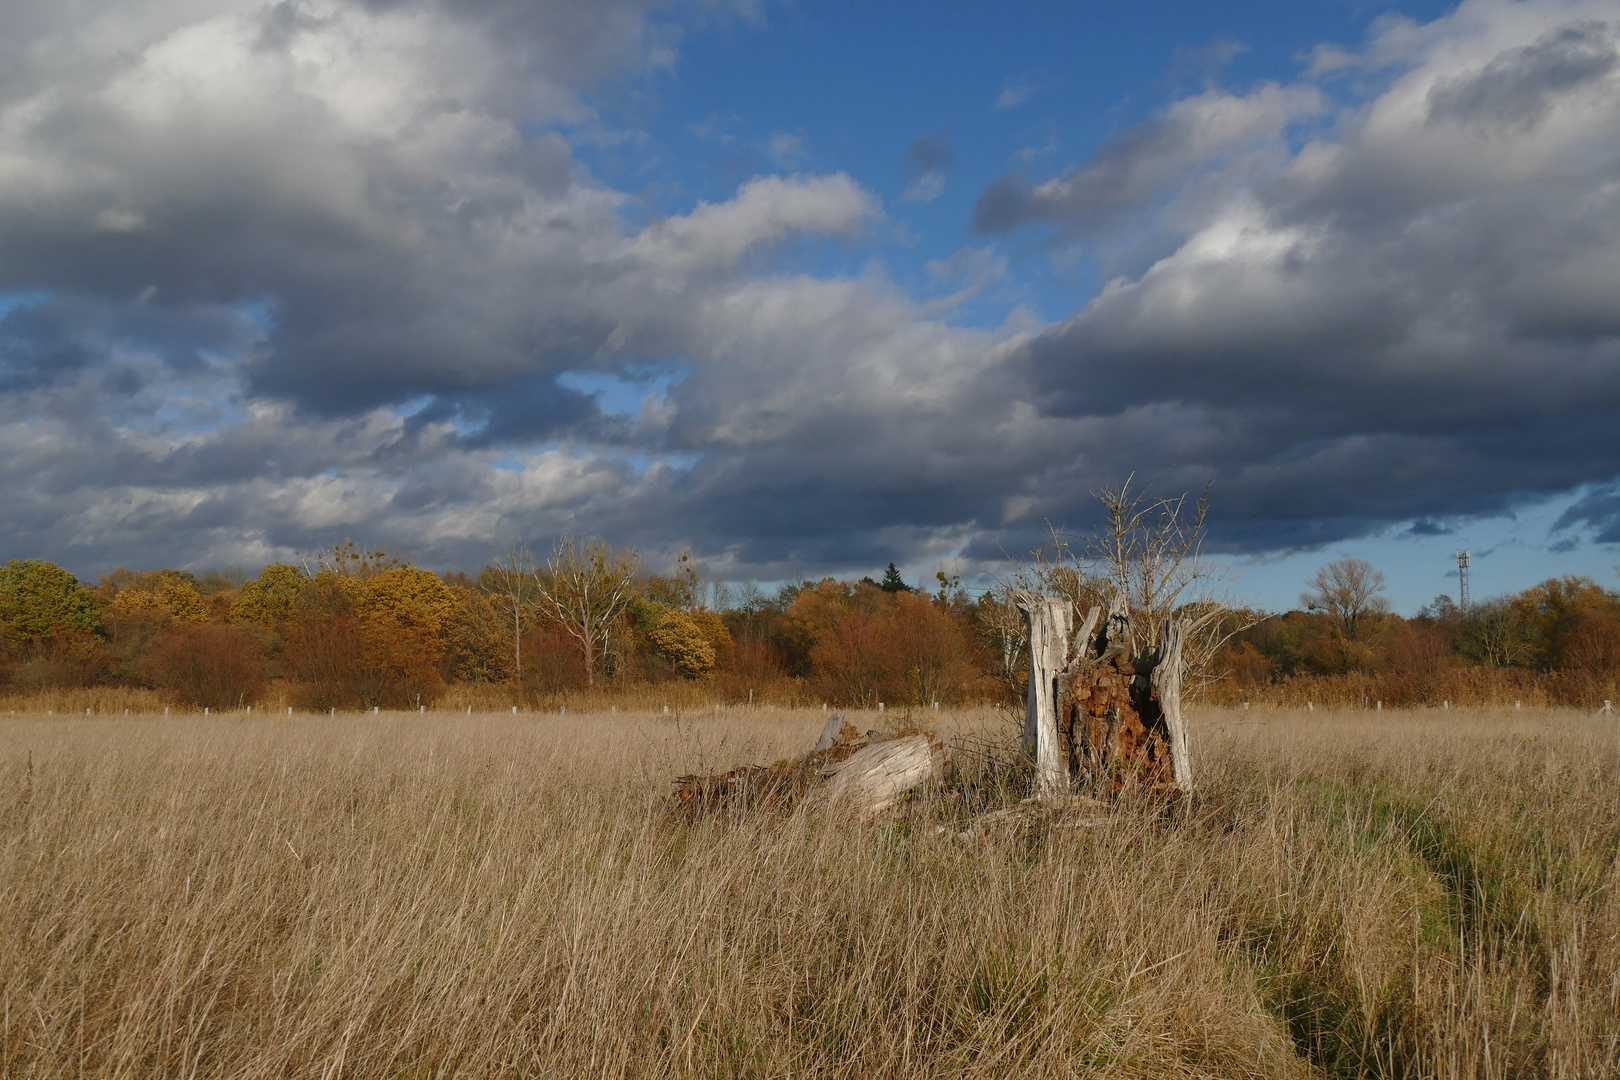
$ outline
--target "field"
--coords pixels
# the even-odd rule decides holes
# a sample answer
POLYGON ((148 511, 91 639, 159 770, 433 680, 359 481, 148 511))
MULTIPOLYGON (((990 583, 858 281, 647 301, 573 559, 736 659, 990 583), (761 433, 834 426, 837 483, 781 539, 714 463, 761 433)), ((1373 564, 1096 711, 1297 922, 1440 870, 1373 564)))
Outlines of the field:
MULTIPOLYGON (((630 715, 6 718, 0 731, 0 1076, 187 1077, 1308 1077, 1614 1077, 1620 1071, 1620 731, 1612 718, 1543 712, 1307 713, 1256 709, 1194 713, 1200 792, 1169 811, 1124 804, 1096 828, 1042 828, 971 842, 936 824, 967 813, 973 797, 921 799, 908 816, 862 827, 809 812, 685 824, 666 809, 672 776, 802 752, 821 729, 820 710, 630 715)), ((940 717, 944 730, 1001 737, 1002 719, 968 712, 940 717)), ((970 795, 979 758, 961 756, 970 795)))

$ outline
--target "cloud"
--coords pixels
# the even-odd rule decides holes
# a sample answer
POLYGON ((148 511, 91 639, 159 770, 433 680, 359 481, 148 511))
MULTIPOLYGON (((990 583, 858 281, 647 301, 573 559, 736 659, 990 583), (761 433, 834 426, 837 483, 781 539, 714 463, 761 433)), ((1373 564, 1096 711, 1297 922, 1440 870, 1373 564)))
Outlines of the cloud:
POLYGON ((785 133, 773 133, 767 141, 766 155, 778 168, 792 169, 802 164, 808 154, 802 136, 785 133))
POLYGON ((906 183, 903 197, 910 202, 929 202, 943 193, 946 173, 954 166, 955 160, 950 133, 942 128, 915 140, 908 148, 903 158, 903 173, 906 183))
POLYGON ((1083 233, 1109 225, 1126 212, 1150 206, 1168 186, 1184 179, 1189 170, 1208 170, 1214 157, 1232 155, 1243 150, 1277 145, 1293 122, 1318 114, 1324 105, 1316 89, 1265 84, 1245 96, 1213 90, 1177 101, 1148 122, 1108 139, 1087 163, 1035 186, 1013 174, 991 183, 974 206, 973 227, 981 233, 1002 232, 1032 224, 1054 225, 1067 231, 1083 233))
POLYGON ((1010 79, 1005 82, 992 103, 992 108, 1003 109, 1014 108, 1027 101, 1045 86, 1045 81, 1030 75, 1025 75, 1017 78, 1010 79))
MULTIPOLYGON (((348 535, 404 549, 431 565, 478 565, 499 543, 585 530, 658 553, 690 541, 711 574, 763 578, 948 556, 990 566, 1054 523, 1085 525, 1091 487, 1134 470, 1163 490, 1195 489, 1213 474, 1221 546, 1250 553, 1327 544, 1411 521, 1452 523, 1586 484, 1571 525, 1607 537, 1620 405, 1620 163, 1620 87, 1612 13, 1598 3, 1467 3, 1436 23, 1385 22, 1355 55, 1359 77, 1331 94, 1309 78, 1186 95, 1055 176, 1003 179, 981 197, 974 224, 991 239, 927 265, 927 289, 962 289, 942 302, 914 297, 875 265, 857 274, 810 273, 792 253, 808 239, 860 244, 884 209, 860 177, 788 170, 650 221, 642 201, 596 176, 572 151, 605 130, 589 87, 654 67, 673 40, 635 4, 322 0, 290 6, 151 1, 81 6, 22 2, 0 10, 0 555, 57 557, 78 569, 268 561, 348 535), (974 289, 1011 290, 1000 236, 1032 227, 1065 256, 1087 251, 1108 283, 1051 326, 1017 310, 999 328, 958 325, 945 308, 974 289), (611 407, 590 387, 645 384, 651 372, 668 375, 637 409, 611 407)), ((916 141, 901 161, 908 190, 925 196, 956 164, 943 130, 916 141)))
MULTIPOLYGON (((1516 5, 1466 4, 1412 45, 1409 27, 1392 27, 1408 59, 1371 98, 1340 107, 1322 123, 1291 137, 1290 124, 1321 113, 1321 101, 1295 87, 1269 87, 1239 99, 1206 94, 1180 102, 1101 149, 1092 161, 1042 185, 999 183, 979 201, 981 229, 1052 226, 1065 243, 1085 243, 1129 214, 1145 213, 1170 242, 1143 267, 1124 267, 1077 315, 1039 334, 1024 354, 1041 415, 1079 419, 1157 410, 1178 423, 1135 445, 1137 460, 1160 470, 1213 472, 1231 523, 1228 543, 1301 547, 1378 530, 1388 523, 1504 512, 1522 501, 1620 474, 1620 451, 1605 434, 1620 417, 1620 311, 1608 286, 1620 266, 1620 162, 1591 148, 1620 144, 1620 79, 1615 79, 1616 27, 1592 20, 1597 5, 1545 5, 1568 21, 1548 27, 1516 5), (1232 154, 1233 146, 1262 147, 1259 157, 1232 154)), ((1607 536, 1602 500, 1594 495, 1577 514, 1607 536)), ((1368 53, 1397 49, 1374 40, 1368 53)))

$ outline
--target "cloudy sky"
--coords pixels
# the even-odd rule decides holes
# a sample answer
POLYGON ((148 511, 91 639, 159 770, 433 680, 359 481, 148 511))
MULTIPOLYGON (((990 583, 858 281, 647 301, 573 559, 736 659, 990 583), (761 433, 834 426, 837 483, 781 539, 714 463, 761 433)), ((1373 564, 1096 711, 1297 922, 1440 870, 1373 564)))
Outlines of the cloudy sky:
POLYGON ((892 559, 914 577, 998 567, 1052 524, 1082 530, 1093 520, 1089 490, 1132 473, 1164 494, 1213 483, 1214 539, 1246 599, 1286 607, 1313 566, 1344 554, 1372 558, 1406 611, 1447 588, 1451 551, 1473 547, 1476 595, 1577 571, 1614 586, 1620 516, 1620 5, 1576 0, 1188 4, 1185 0, 892 4, 766 0, 9 0, 0 7, 0 557, 49 557, 88 577, 114 566, 256 566, 347 537, 409 552, 425 566, 477 569, 498 546, 576 531, 639 547, 656 567, 688 544, 710 576, 734 580, 876 571, 892 559))

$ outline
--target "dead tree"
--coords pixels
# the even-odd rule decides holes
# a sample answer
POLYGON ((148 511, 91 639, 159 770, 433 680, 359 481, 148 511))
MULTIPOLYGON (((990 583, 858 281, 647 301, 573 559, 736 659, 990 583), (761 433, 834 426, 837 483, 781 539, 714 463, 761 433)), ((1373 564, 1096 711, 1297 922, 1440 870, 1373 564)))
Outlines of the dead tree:
POLYGON ((1073 638, 1069 637, 1072 611, 1066 599, 1025 593, 1018 598, 1027 623, 1030 648, 1030 674, 1024 741, 1035 762, 1035 797, 1044 801, 1068 797, 1072 777, 1088 788, 1104 795, 1133 790, 1156 794, 1191 792, 1193 775, 1181 698, 1186 624, 1176 617, 1164 620, 1151 647, 1137 650, 1129 607, 1122 596, 1116 597, 1105 617, 1093 606, 1073 638))

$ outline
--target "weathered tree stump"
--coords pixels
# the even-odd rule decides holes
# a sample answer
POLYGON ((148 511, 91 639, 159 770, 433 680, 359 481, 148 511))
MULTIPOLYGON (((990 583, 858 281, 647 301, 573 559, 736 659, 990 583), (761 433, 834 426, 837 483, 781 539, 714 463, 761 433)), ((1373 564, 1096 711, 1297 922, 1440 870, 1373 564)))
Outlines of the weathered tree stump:
POLYGON ((1068 637, 1069 603, 1056 597, 1026 595, 1018 601, 1028 623, 1031 667, 1024 742, 1035 758, 1035 798, 1048 801, 1068 797, 1071 777, 1100 794, 1115 794, 1128 789, 1159 795, 1192 791, 1193 775, 1181 701, 1183 623, 1176 619, 1167 620, 1154 646, 1138 653, 1128 605, 1117 596, 1104 619, 1097 608, 1091 608, 1071 643, 1068 637))

